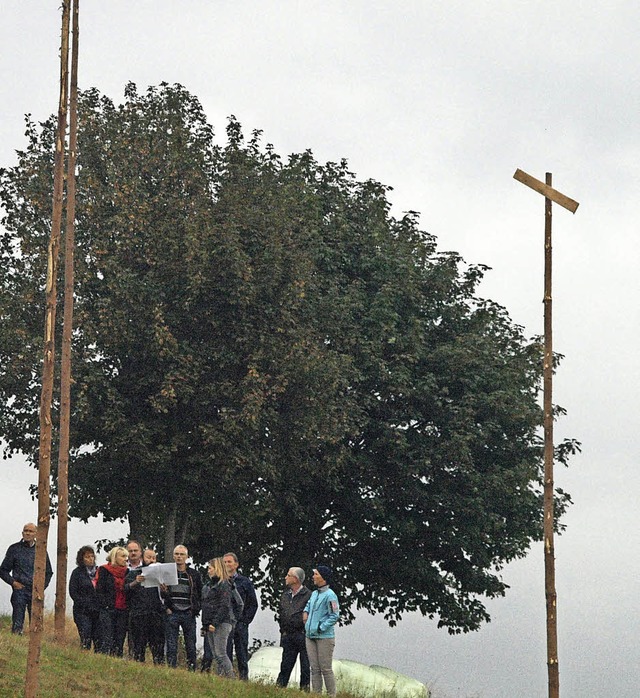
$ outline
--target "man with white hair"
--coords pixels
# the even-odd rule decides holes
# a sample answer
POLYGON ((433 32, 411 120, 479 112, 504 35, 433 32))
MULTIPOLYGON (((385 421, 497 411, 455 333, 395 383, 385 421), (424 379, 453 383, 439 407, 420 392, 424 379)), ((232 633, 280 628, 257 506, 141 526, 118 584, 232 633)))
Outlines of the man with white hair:
POLYGON ((286 589, 281 596, 279 606, 278 620, 281 636, 282 658, 280 670, 277 680, 277 685, 286 687, 298 656, 300 657, 300 689, 309 691, 310 682, 310 672, 309 661, 306 648, 304 624, 302 614, 311 595, 311 591, 303 585, 305 574, 301 567, 291 567, 285 577, 286 589))
POLYGON ((178 584, 162 588, 164 603, 166 611, 165 626, 167 664, 172 667, 177 667, 178 640, 180 629, 182 627, 187 658, 187 663, 189 671, 195 671, 196 665, 196 617, 200 614, 201 605, 202 583, 201 577, 197 572, 187 565, 188 549, 183 545, 179 545, 174 548, 173 557, 176 564, 178 576, 178 584))

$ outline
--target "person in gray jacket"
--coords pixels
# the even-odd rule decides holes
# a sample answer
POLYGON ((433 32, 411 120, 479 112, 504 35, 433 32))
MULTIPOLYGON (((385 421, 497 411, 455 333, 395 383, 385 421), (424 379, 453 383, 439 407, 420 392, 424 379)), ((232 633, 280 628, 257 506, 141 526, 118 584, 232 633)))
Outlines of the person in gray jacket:
POLYGON ((229 582, 225 564, 222 557, 211 559, 208 563, 208 581, 202 588, 202 629, 205 636, 205 642, 209 644, 210 652, 216 660, 218 675, 230 678, 234 678, 233 665, 227 654, 227 642, 233 628, 234 616, 232 609, 232 588, 229 582))
POLYGON ((311 595, 311 591, 303 585, 305 578, 304 570, 299 567, 291 567, 285 577, 286 589, 281 596, 279 605, 278 620, 281 636, 280 645, 282 649, 282 659, 279 674, 277 678, 277 685, 284 687, 288 686, 289 678, 299 656, 300 658, 300 689, 309 691, 310 681, 310 674, 309 661, 306 648, 303 613, 311 595))

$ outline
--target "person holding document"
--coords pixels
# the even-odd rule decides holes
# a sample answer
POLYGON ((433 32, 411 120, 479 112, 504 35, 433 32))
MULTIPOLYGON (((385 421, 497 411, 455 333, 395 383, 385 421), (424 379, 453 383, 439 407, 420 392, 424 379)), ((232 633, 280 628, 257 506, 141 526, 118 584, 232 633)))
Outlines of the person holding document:
POLYGON ((156 552, 148 548, 142 555, 142 567, 129 570, 125 582, 125 588, 129 610, 129 639, 131 643, 131 654, 136 661, 144 662, 147 644, 151 651, 154 664, 163 664, 165 636, 164 627, 164 608, 158 586, 145 586, 146 572, 150 565, 156 565, 156 552))
POLYGON ((173 585, 162 585, 161 590, 166 611, 165 622, 165 629, 167 660, 168 665, 175 668, 177 664, 178 642, 179 634, 181 627, 184 637, 188 668, 191 672, 196 670, 196 619, 200 612, 202 585, 200 574, 187 565, 188 551, 184 545, 179 545, 174 548, 173 556, 177 569, 177 583, 173 585))

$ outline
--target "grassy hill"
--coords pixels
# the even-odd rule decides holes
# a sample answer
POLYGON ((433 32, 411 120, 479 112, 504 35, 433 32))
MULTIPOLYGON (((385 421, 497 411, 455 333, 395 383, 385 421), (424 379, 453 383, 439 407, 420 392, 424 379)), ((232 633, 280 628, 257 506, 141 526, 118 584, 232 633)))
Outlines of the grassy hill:
MULTIPOLYGON (((187 672, 183 669, 171 669, 119 659, 80 650, 75 626, 70 619, 67 624, 67 638, 64 644, 55 644, 49 618, 42 647, 39 692, 39 698, 110 698, 209 698, 301 698, 310 694, 293 689, 223 679, 213 675, 187 672)), ((10 634, 10 617, 0 617, 0 698, 18 698, 23 695, 29 639, 27 635, 21 637, 10 634)), ((340 693, 341 698, 349 698, 349 694, 340 693)))

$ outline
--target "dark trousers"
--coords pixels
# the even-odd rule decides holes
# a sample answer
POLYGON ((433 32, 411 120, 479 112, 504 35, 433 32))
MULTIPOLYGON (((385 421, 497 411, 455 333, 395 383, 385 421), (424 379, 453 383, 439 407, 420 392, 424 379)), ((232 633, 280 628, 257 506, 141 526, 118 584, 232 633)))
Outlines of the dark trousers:
POLYGON ((82 648, 85 649, 91 649, 92 645, 96 651, 98 650, 99 638, 99 611, 85 612, 78 610, 74 607, 73 612, 73 618, 78 630, 82 648))
POLYGON ((306 647, 305 635, 304 631, 300 631, 281 635, 282 659, 279 674, 277 678, 277 685, 284 687, 287 686, 298 656, 300 657, 300 688, 303 690, 309 690, 310 682, 310 667, 306 647))
POLYGON ((151 613, 131 614, 129 620, 129 638, 131 654, 136 661, 145 662, 146 647, 149 646, 153 659, 154 664, 160 664, 164 662, 164 655, 165 633, 164 624, 165 622, 164 613, 160 612, 151 613))
POLYGON ((172 667, 177 667, 178 640, 180 629, 182 627, 187 657, 188 669, 194 671, 196 666, 196 620, 190 611, 181 611, 175 610, 171 613, 167 613, 165 617, 165 632, 166 644, 167 664, 172 667))
POLYGON ((207 634, 202 630, 204 639, 203 646, 203 654, 201 664, 201 671, 210 671, 214 658, 213 651, 211 647, 210 643, 207 638, 207 634))
POLYGON ((227 654, 230 660, 233 661, 233 651, 235 650, 238 669, 238 677, 242 680, 248 680, 248 625, 244 623, 238 622, 235 627, 235 629, 230 635, 227 644, 227 654))
POLYGON ((22 589, 13 589, 11 596, 12 612, 12 633, 17 634, 22 634, 24 625, 26 611, 29 615, 29 619, 31 619, 31 609, 32 593, 30 588, 23 587, 22 589))
POLYGON ((128 624, 128 611, 119 609, 101 609, 99 617, 99 632, 98 651, 105 654, 122 657, 124 645, 128 624))

